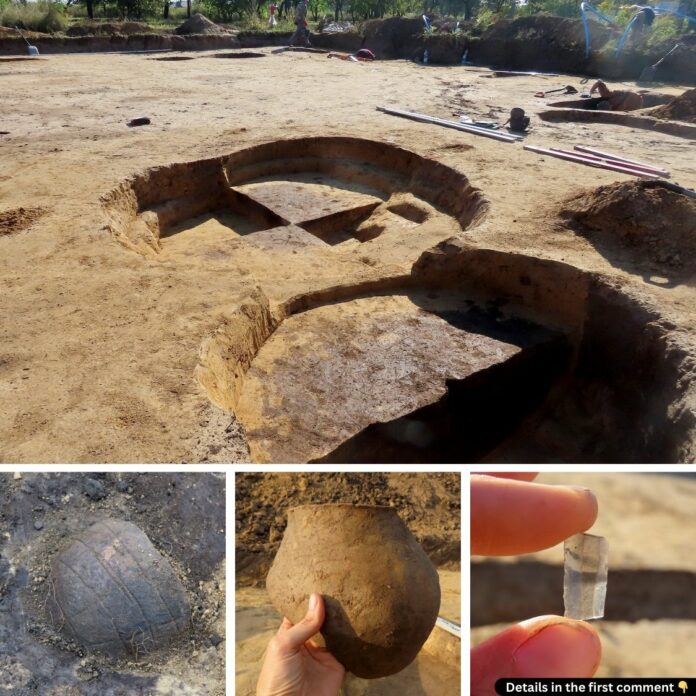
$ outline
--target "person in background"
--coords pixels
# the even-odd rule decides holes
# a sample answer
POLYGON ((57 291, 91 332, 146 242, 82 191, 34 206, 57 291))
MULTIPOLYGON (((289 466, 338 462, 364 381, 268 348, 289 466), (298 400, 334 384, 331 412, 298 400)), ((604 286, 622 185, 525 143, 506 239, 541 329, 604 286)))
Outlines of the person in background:
POLYGON ((290 40, 290 46, 298 46, 305 47, 310 45, 309 36, 309 31, 307 27, 307 22, 306 18, 308 9, 307 0, 299 0, 296 7, 294 22, 296 26, 296 30, 290 40))
POLYGON ((278 7, 275 2, 272 2, 269 7, 269 20, 268 24, 271 28, 276 26, 277 22, 276 13, 278 7))

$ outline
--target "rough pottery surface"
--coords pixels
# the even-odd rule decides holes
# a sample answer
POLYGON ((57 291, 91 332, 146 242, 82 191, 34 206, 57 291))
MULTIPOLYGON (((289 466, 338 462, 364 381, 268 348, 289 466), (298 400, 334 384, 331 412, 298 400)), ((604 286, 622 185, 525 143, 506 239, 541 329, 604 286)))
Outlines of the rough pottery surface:
POLYGON ((52 564, 52 591, 48 604, 51 619, 64 633, 89 649, 115 656, 129 655, 136 658, 165 646, 171 642, 189 626, 190 608, 183 586, 168 561, 157 551, 143 531, 133 524, 125 521, 107 519, 96 523, 79 536, 75 537, 67 548, 57 555, 52 564))
POLYGON ((326 608, 326 616, 321 633, 330 652, 352 673, 361 678, 378 678, 399 672, 413 661, 434 627, 440 604, 440 587, 437 573, 427 556, 393 508, 338 504, 301 506, 289 510, 287 530, 267 578, 267 588, 274 606, 294 624, 306 614, 309 595, 314 591, 323 595, 326 608))

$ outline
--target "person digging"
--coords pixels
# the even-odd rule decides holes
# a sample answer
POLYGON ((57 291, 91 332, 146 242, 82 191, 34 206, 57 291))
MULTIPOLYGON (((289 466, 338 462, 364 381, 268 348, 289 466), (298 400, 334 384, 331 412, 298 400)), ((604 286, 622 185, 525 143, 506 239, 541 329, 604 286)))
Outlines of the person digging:
POLYGON ((642 96, 634 92, 628 91, 618 91, 610 90, 602 80, 596 80, 590 91, 591 95, 597 90, 602 98, 595 107, 599 110, 622 111, 631 111, 639 109, 643 106, 643 100, 642 96))
POLYGON ((310 47, 309 35, 310 36, 306 19, 308 9, 307 0, 300 0, 296 7, 294 21, 296 29, 292 36, 291 36, 289 44, 294 47, 310 47))

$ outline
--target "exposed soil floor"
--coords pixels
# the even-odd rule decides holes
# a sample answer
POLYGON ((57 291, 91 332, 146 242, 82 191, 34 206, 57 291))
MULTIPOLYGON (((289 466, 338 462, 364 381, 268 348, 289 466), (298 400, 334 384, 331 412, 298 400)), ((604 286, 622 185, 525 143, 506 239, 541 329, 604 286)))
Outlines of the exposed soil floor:
MULTIPOLYGON (((666 677, 693 672, 692 654, 696 645, 696 604, 693 599, 696 582, 696 562, 691 551, 696 522, 696 481, 691 474, 543 473, 536 480, 544 483, 577 485, 591 488, 599 501, 599 517, 590 532, 606 537, 609 545, 609 570, 604 620, 593 622, 602 637, 603 657, 597 674, 602 677, 666 677)), ((563 614, 563 545, 540 552, 518 557, 494 559, 474 558, 472 562, 472 641, 474 645, 494 634, 510 623, 545 614, 563 614)))
POLYGON ((0 474, 0 490, 2 543, 0 561, 0 680, 9 693, 21 695, 140 696, 222 696, 225 692, 225 480, 216 474, 5 474, 0 474), (155 547, 171 564, 185 590, 191 610, 191 624, 174 643, 155 652, 127 657, 115 658, 87 650, 62 633, 46 608, 52 581, 51 565, 56 555, 95 522, 121 519, 138 525, 155 547))
MULTIPOLYGON (((271 604, 264 586, 268 570, 282 539, 288 508, 303 504, 348 502, 356 504, 389 505, 395 508, 438 569, 442 595, 439 616, 457 624, 461 623, 460 523, 460 474, 329 473, 255 474, 238 473, 235 477, 236 521, 236 693, 242 696, 254 695, 262 656, 270 639, 277 630, 282 618, 271 604)), ((458 660, 438 641, 454 641, 459 655, 458 641, 436 627, 415 661, 396 675, 376 680, 365 680, 349 675, 341 692, 344 696, 372 695, 377 696, 433 696, 444 693, 459 694, 460 676, 458 660)))
MULTIPOLYGON (((479 332, 479 328, 455 320, 465 315, 461 308, 466 302, 460 298, 415 294, 411 295, 376 295, 317 308, 292 317, 285 321, 261 349, 248 373, 236 412, 245 427, 253 461, 309 461, 327 456, 344 442, 372 424, 388 422, 436 401, 446 394, 447 380, 462 380, 475 373, 498 367, 523 351, 512 336, 494 338, 479 332)), ((416 432, 401 434, 405 445, 425 449, 436 440, 438 434, 414 423, 416 432)))
MULTIPOLYGON (((7 461, 240 461, 250 457, 244 429, 228 410, 216 407, 194 376, 202 344, 228 322, 240 304, 259 288, 273 305, 339 285, 353 287, 406 276, 422 253, 454 235, 470 245, 562 261, 582 269, 605 273, 658 305, 673 324, 691 336, 694 327, 692 278, 684 275, 656 283, 632 262, 604 256, 600 248, 558 222, 558 208, 571 196, 627 177, 535 155, 512 145, 388 116, 373 109, 381 104, 447 117, 463 114, 504 121, 512 106, 521 106, 533 116, 529 142, 558 148, 580 143, 646 160, 670 169, 677 183, 696 185, 696 167, 691 140, 608 124, 541 122, 533 114, 546 107, 533 93, 578 80, 569 76, 488 78, 480 70, 457 67, 424 67, 402 61, 361 64, 326 60, 322 55, 261 50, 267 57, 257 60, 209 60, 215 53, 187 54, 188 61, 157 61, 146 55, 66 55, 2 65, 4 101, 0 159, 0 219, 20 222, 0 235, 0 306, 3 316, 0 356, 0 460, 7 461), (269 225, 263 189, 276 201, 291 178, 260 173, 230 183, 266 217, 263 225, 233 211, 199 210, 163 229, 159 241, 150 236, 148 205, 141 206, 140 235, 128 248, 110 232, 102 198, 134 174, 173 163, 220 157, 256 144, 300 136, 352 136, 397 145, 461 172, 491 203, 461 227, 451 211, 406 187, 409 205, 390 210, 390 196, 346 184, 346 178, 301 181, 321 216, 296 220, 291 209, 270 210, 281 222, 269 225), (127 128, 126 120, 143 114, 153 119, 150 126, 127 128), (424 223, 412 218, 414 205, 431 215, 424 223), (29 222, 19 210, 42 212, 29 222), (366 225, 362 216, 381 216, 366 225)), ((678 95, 683 89, 660 86, 660 92, 678 95)), ((301 200, 291 189, 289 202, 301 200)))

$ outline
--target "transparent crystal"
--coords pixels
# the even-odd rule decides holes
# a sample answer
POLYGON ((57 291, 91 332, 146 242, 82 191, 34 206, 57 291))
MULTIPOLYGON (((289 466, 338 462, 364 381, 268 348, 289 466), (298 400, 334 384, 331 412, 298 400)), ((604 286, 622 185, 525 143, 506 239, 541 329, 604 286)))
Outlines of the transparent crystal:
POLYGON ((564 595, 565 617, 582 620, 603 618, 604 613, 608 568, 608 546, 606 538, 589 534, 578 534, 566 539, 564 546, 564 595))

